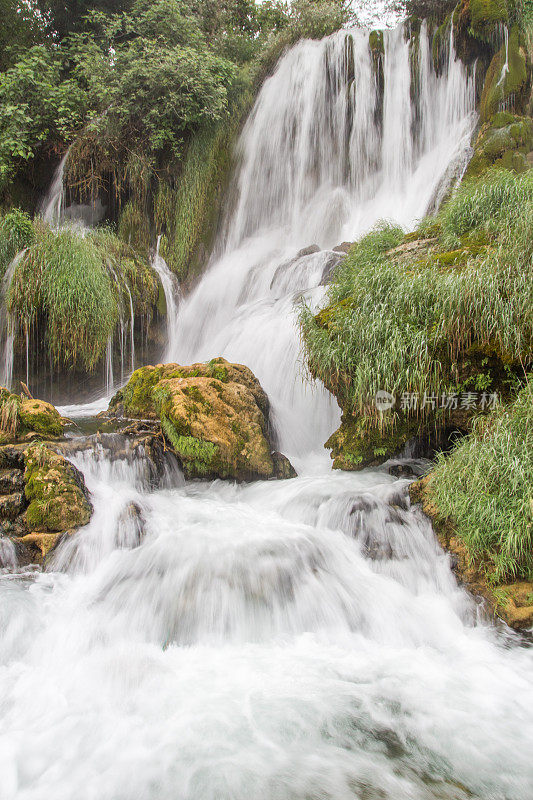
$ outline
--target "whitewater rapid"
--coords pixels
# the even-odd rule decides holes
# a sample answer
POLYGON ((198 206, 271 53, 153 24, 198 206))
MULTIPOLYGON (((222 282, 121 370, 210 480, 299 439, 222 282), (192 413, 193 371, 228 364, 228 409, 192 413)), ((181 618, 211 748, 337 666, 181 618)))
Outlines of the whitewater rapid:
MULTIPOLYGON (((174 463, 157 486, 141 455, 113 453, 111 437, 73 457, 91 493, 95 513, 89 525, 59 546, 45 572, 13 567, 13 553, 0 549, 6 565, 0 578, 0 799, 5 800, 324 800, 529 800, 533 794, 533 651, 520 637, 488 620, 481 605, 459 586, 425 516, 409 504, 407 481, 378 472, 332 473, 323 443, 339 421, 339 409, 324 389, 307 380, 294 309, 301 298, 319 305, 327 272, 342 257, 331 249, 343 239, 353 239, 386 215, 408 226, 427 212, 463 169, 475 120, 472 76, 455 57, 450 37, 448 65, 437 77, 429 60, 430 44, 425 27, 420 38, 416 100, 412 102, 409 44, 401 29, 384 34, 383 93, 365 35, 359 32, 299 44, 286 55, 262 89, 240 139, 227 216, 206 274, 190 296, 174 307, 176 331, 165 357, 184 362, 221 355, 250 365, 270 396, 279 447, 295 461, 299 478, 242 485, 225 482, 185 482, 174 463), (316 243, 319 251, 300 255, 300 249, 316 243)), ((77 408, 79 417, 95 412, 95 404, 77 408)))

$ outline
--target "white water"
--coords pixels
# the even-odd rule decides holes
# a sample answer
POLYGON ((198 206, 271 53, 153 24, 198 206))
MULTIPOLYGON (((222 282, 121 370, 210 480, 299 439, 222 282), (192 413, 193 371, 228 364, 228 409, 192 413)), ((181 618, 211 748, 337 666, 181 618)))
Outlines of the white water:
POLYGON ((57 166, 55 171, 48 191, 41 203, 39 212, 45 222, 49 224, 51 228, 58 228, 63 220, 63 213, 65 205, 64 172, 69 153, 68 149, 57 166))
POLYGON ((302 475, 297 479, 240 486, 219 481, 208 484, 174 481, 174 489, 149 490, 142 459, 110 461, 101 448, 77 456, 96 509, 90 525, 59 547, 49 571, 25 582, 9 574, 0 583, 0 797, 12 800, 405 800, 528 800, 533 794, 533 653, 511 635, 485 622, 475 602, 458 586, 425 518, 408 504, 406 484, 384 473, 332 474, 312 452, 320 447, 338 417, 325 393, 300 381, 298 334, 293 317, 293 301, 302 291, 319 301, 321 276, 333 255, 328 251, 297 257, 298 248, 316 241, 324 248, 356 235, 381 216, 380 207, 397 211, 407 224, 423 213, 455 158, 459 164, 472 122, 468 78, 451 57, 448 74, 437 80, 421 53, 422 90, 415 128, 408 124, 405 45, 398 33, 388 33, 385 72, 401 91, 398 97, 386 87, 385 114, 398 115, 402 159, 390 147, 394 126, 383 120, 383 133, 363 134, 373 102, 369 55, 356 34, 354 72, 361 77, 350 95, 342 81, 345 64, 342 35, 321 43, 303 43, 288 54, 262 91, 241 139, 241 163, 233 209, 209 271, 179 311, 174 357, 181 360, 222 355, 246 362, 260 377, 273 403, 282 449, 295 458, 302 475), (362 104, 340 136, 349 97, 362 104), (433 126, 423 107, 437 114, 442 124, 433 126))
POLYGON ((54 172, 50 186, 39 207, 39 213, 45 222, 49 224, 51 228, 57 229, 64 224, 72 225, 83 231, 94 226, 104 218, 106 208, 98 197, 94 202, 86 204, 73 203, 67 207, 66 202, 66 195, 64 183, 65 169, 70 150, 67 150, 54 172))
POLYGON ((17 254, 7 268, 2 281, 0 297, 0 337, 1 349, 3 353, 0 372, 0 385, 11 389, 13 381, 14 353, 15 337, 15 321, 12 314, 9 313, 7 305, 9 290, 18 264, 24 256, 24 250, 17 254))
POLYGON ((504 85, 505 80, 509 71, 509 30, 507 26, 504 26, 504 33, 505 55, 505 59, 497 86, 504 85))
POLYGON ((164 259, 160 253, 160 246, 161 236, 158 236, 155 254, 152 260, 152 266, 154 270, 159 276, 165 297, 166 309, 166 320, 167 344, 162 359, 163 363, 167 363, 172 360, 174 354, 178 346, 179 337, 178 318, 178 311, 180 296, 180 292, 178 282, 176 277, 170 270, 164 259))

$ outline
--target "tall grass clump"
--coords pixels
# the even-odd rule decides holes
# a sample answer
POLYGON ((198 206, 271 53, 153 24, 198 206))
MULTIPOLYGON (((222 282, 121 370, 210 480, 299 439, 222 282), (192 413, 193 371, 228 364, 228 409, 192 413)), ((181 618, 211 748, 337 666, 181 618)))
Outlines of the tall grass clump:
POLYGON ((117 303, 110 276, 91 237, 81 237, 75 231, 65 230, 56 233, 45 229, 17 267, 8 294, 8 307, 11 314, 16 315, 28 326, 40 326, 44 328, 50 358, 57 364, 92 368, 102 355, 108 338, 112 334, 118 316, 117 303))
POLYGON ((513 404, 507 407, 500 406, 493 414, 475 419, 472 433, 457 444, 449 457, 440 456, 431 477, 431 494, 440 514, 452 520, 458 534, 464 541, 471 556, 487 556, 493 563, 495 581, 520 578, 531 578, 533 574, 533 382, 531 378, 513 404))
POLYGON ((444 237, 444 243, 453 246, 459 242, 460 238, 473 229, 484 228, 489 233, 498 234, 506 224, 513 226, 519 222, 524 209, 531 204, 533 195, 533 175, 530 170, 519 177, 507 170, 496 170, 487 175, 482 182, 465 182, 442 210, 440 216, 444 237))
MULTIPOLYGON (((471 363, 477 358, 481 372, 490 359, 504 367, 526 368, 533 358, 533 178, 496 175, 487 184, 467 186, 460 190, 440 214, 444 238, 491 227, 486 246, 460 250, 469 256, 455 263, 441 253, 442 259, 436 257, 382 252, 398 241, 397 229, 379 228, 354 247, 334 277, 328 293, 328 305, 316 315, 306 306, 301 311, 301 325, 311 371, 336 393, 344 409, 372 414, 374 396, 381 388, 398 396, 411 392, 419 397, 458 392, 469 387, 469 370, 475 372, 471 363)), ((420 416, 420 404, 408 412, 420 416)), ((494 376, 487 377, 487 389, 494 376)), ((483 374, 476 378, 483 383, 483 374)))
POLYGON ((246 92, 234 109, 231 117, 215 127, 201 131, 192 139, 187 149, 176 188, 165 182, 160 182, 154 208, 156 228, 165 234, 162 240, 162 254, 173 271, 182 281, 194 275, 203 265, 203 258, 208 251, 214 235, 222 198, 222 193, 231 165, 231 145, 237 134, 242 117, 252 101, 251 93, 246 92))

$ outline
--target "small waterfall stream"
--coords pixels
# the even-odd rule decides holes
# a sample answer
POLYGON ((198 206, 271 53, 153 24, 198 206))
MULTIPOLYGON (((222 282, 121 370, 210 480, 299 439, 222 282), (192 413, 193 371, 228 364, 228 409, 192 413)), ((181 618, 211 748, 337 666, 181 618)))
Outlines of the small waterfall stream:
POLYGON ((152 267, 157 273, 160 279, 164 294, 166 307, 166 320, 167 342, 164 354, 162 358, 164 364, 172 361, 178 345, 179 337, 178 311, 180 296, 180 290, 176 276, 171 272, 160 252, 161 235, 157 239, 156 250, 152 262, 152 267))
POLYGON ((221 355, 250 365, 270 395, 282 449, 295 459, 299 478, 249 484, 184 482, 177 472, 155 490, 147 479, 142 458, 112 457, 101 446, 73 457, 86 479, 95 509, 90 525, 62 543, 45 573, 18 574, 6 567, 0 581, 0 796, 6 800, 410 800, 528 800, 533 794, 532 746, 533 652, 507 630, 497 630, 456 580, 426 518, 408 502, 407 483, 383 472, 331 473, 326 455, 315 455, 338 420, 338 409, 324 390, 305 381, 293 305, 302 294, 319 303, 324 275, 341 256, 330 249, 344 238, 353 239, 385 215, 410 225, 425 212, 465 159, 474 122, 472 79, 451 51, 447 69, 437 77, 431 65, 426 31, 421 32, 416 103, 411 103, 408 45, 401 30, 385 33, 382 96, 365 35, 342 33, 320 42, 302 42, 286 54, 263 87, 241 137, 230 211, 207 272, 191 295, 179 303, 158 250, 153 265, 161 276, 172 321, 166 357, 184 362, 221 355), (300 249, 316 242, 321 251, 301 253, 300 249))

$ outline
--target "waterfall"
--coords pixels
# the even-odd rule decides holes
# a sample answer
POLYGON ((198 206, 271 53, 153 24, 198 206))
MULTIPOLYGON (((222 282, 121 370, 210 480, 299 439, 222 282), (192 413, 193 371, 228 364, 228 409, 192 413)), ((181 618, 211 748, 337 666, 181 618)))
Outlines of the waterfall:
POLYGON ((338 409, 323 390, 304 381, 294 305, 302 295, 319 303, 325 275, 343 255, 330 249, 343 238, 353 239, 385 215, 408 226, 425 213, 466 154, 474 120, 472 78, 454 56, 452 35, 447 68, 435 75, 425 26, 415 64, 402 30, 385 33, 382 66, 372 58, 365 33, 340 33, 321 42, 302 42, 287 53, 263 87, 241 137, 227 216, 207 272, 189 297, 177 304, 177 288, 158 248, 153 261, 167 299, 168 348, 164 358, 185 361, 222 355, 249 364, 269 393, 282 448, 298 459, 298 479, 238 484, 222 481, 185 483, 178 471, 157 489, 147 479, 143 453, 105 449, 100 436, 92 450, 82 445, 73 458, 90 492, 95 514, 85 528, 61 541, 43 573, 5 570, 0 579, 0 795, 7 800, 133 800, 529 800, 533 795, 533 650, 520 637, 489 621, 482 606, 459 586, 425 516, 408 501, 408 481, 380 472, 335 473, 313 456, 338 420, 338 409))
POLYGON ((2 350, 3 354, 0 371, 0 385, 12 389, 13 377, 15 334, 15 321, 8 309, 8 297, 9 291, 17 265, 24 256, 25 250, 17 254, 7 268, 2 283, 0 297, 0 341, 3 345, 2 350))
POLYGON ((106 346, 105 369, 105 387, 106 395, 109 396, 112 394, 114 386, 113 359, 113 338, 111 334, 108 338, 106 346))
POLYGON ((165 297, 166 307, 166 345, 163 357, 164 362, 172 361, 177 350, 179 338, 178 333, 178 311, 180 296, 179 285, 175 276, 171 271, 160 253, 160 249, 161 235, 157 239, 156 250, 152 262, 152 266, 154 270, 159 276, 165 297))
POLYGON ((45 222, 49 224, 51 228, 59 228, 63 220, 64 215, 65 203, 64 173, 66 164, 69 154, 69 150, 67 150, 54 172, 50 186, 39 207, 39 212, 45 222))
POLYGON ((431 208, 449 185, 458 164, 465 164, 475 123, 473 77, 455 54, 452 31, 450 35, 448 63, 439 75, 434 71, 427 25, 420 30, 418 60, 413 64, 413 46, 402 27, 383 33, 382 72, 370 49, 366 31, 342 32, 323 40, 299 42, 279 63, 273 75, 264 83, 237 145, 238 167, 227 218, 206 274, 179 310, 177 343, 168 350, 173 360, 184 362, 221 355, 252 367, 270 397, 281 448, 296 460, 320 446, 338 423, 338 408, 324 390, 307 382, 300 356, 299 332, 295 322, 294 303, 304 294, 311 303, 319 302, 325 290, 320 286, 334 256, 330 249, 344 240, 354 240, 381 219, 391 219, 409 228, 431 208), (299 255, 300 250, 313 243, 324 249, 319 253, 299 255))
POLYGON ((504 32, 505 54, 505 61, 502 67, 501 74, 497 86, 503 86, 506 78, 509 71, 509 30, 507 26, 504 26, 504 32))

